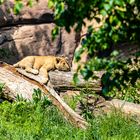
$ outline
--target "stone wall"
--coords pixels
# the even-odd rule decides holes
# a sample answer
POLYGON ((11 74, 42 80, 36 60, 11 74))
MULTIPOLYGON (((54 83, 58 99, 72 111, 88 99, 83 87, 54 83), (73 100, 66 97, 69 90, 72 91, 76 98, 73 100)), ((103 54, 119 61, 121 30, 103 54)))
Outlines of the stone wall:
POLYGON ((8 63, 12 64, 16 62, 26 56, 31 55, 63 55, 68 57, 71 64, 74 52, 74 51, 78 43, 76 39, 77 34, 73 31, 69 34, 63 29, 62 29, 60 33, 54 41, 52 41, 51 36, 51 32, 55 25, 54 23, 53 16, 53 12, 49 9, 47 7, 47 1, 45 0, 41 0, 31 8, 30 8, 26 6, 24 7, 19 15, 15 16, 11 10, 10 14, 7 9, 13 7, 13 1, 11 0, 10 3, 3 3, 5 4, 0 6, 0 60, 5 61, 8 63))

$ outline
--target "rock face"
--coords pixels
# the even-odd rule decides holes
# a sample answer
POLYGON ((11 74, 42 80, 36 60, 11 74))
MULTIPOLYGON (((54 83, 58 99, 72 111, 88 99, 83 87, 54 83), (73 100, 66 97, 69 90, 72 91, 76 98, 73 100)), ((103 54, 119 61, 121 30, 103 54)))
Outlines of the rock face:
POLYGON ((10 2, 0 6, 0 60, 5 61, 8 63, 12 64, 16 62, 26 56, 31 55, 63 55, 68 57, 71 64, 74 52, 74 51, 78 43, 76 39, 76 33, 73 31, 69 34, 64 31, 66 30, 61 29, 61 31, 57 37, 54 41, 52 41, 51 36, 51 32, 52 30, 55 26, 53 18, 53 12, 47 8, 47 1, 43 0, 41 0, 36 4, 34 4, 33 8, 30 8, 26 6, 24 7, 19 15, 14 15, 12 11, 11 11, 10 15, 7 11, 8 7, 13 7, 13 1, 10 1, 10 2))
MULTIPOLYGON (((68 57, 69 58, 69 62, 73 64, 72 70, 76 70, 78 66, 74 61, 72 63, 73 56, 76 48, 77 51, 81 46, 80 44, 79 46, 80 38, 81 36, 87 33, 87 27, 89 25, 94 25, 95 28, 99 28, 100 24, 96 23, 95 21, 89 22, 90 21, 85 21, 87 26, 82 29, 81 33, 76 33, 73 31, 69 34, 63 29, 61 29, 61 31, 57 37, 54 41, 52 41, 51 36, 51 32, 55 25, 54 22, 53 15, 53 11, 50 10, 47 6, 47 0, 39 0, 38 3, 33 3, 33 7, 26 6, 28 1, 24 0, 23 0, 24 4, 24 8, 21 11, 19 15, 14 15, 12 10, 11 10, 14 4, 13 0, 8 0, 10 1, 3 3, 5 4, 0 5, 0 60, 4 61, 8 63, 12 64, 16 62, 26 56, 31 55, 63 55, 68 57)), ((124 45, 120 50, 121 54, 120 56, 125 56, 125 54, 129 54, 128 51, 128 45, 124 45)), ((81 57, 81 61, 78 63, 81 65, 85 62, 87 61, 87 52, 85 52, 81 57)), ((132 46, 131 52, 139 51, 140 49, 139 47, 132 46)))

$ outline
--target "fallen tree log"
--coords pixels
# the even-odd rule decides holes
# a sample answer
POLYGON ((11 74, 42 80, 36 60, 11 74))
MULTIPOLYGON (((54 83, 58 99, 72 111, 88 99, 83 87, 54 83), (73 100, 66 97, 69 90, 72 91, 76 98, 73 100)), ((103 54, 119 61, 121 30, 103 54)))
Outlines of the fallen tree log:
POLYGON ((122 110, 121 111, 127 114, 138 115, 140 115, 140 104, 137 104, 129 102, 122 100, 117 99, 113 99, 109 101, 106 101, 105 103, 106 107, 110 108, 109 109, 110 111, 112 107, 112 109, 115 108, 122 110))
POLYGON ((76 126, 82 128, 86 128, 87 124, 87 122, 79 115, 66 104, 55 91, 51 86, 51 84, 48 85, 50 86, 43 85, 36 81, 28 78, 18 73, 14 67, 5 63, 2 63, 1 61, 0 68, 0 82, 5 84, 3 93, 5 98, 9 98, 13 100, 15 100, 17 95, 21 96, 26 99, 28 100, 32 100, 32 96, 33 90, 39 88, 42 92, 43 93, 48 96, 49 99, 51 99, 52 103, 57 106, 58 109, 62 112, 66 119, 72 123, 76 126))
MULTIPOLYGON (((76 86, 74 85, 73 80, 73 73, 71 72, 66 72, 55 70, 57 71, 50 71, 49 74, 50 82, 55 90, 59 91, 76 90, 81 90, 83 88, 88 88, 94 91, 99 92, 101 91, 101 84, 100 79, 96 80, 93 80, 88 82, 84 81, 84 80, 80 75, 79 78, 79 83, 76 84, 76 86)), ((37 76, 30 73, 25 72, 25 70, 18 68, 17 67, 17 71, 22 74, 28 77, 37 81, 41 81, 40 80, 41 77, 39 75, 37 76)), ((100 78, 103 73, 104 72, 99 72, 97 76, 100 78)))

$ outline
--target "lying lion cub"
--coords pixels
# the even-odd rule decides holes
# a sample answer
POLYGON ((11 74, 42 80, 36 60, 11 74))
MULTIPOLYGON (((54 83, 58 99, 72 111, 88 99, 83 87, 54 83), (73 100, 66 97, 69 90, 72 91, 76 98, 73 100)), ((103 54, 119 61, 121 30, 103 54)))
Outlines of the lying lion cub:
POLYGON ((41 83, 43 83, 43 84, 48 82, 48 71, 57 69, 61 71, 70 71, 70 67, 65 57, 61 56, 62 57, 50 56, 28 56, 26 57, 20 61, 15 64, 14 63, 14 67, 24 68, 26 72, 27 72, 37 75, 35 74, 40 74, 42 78, 41 83))

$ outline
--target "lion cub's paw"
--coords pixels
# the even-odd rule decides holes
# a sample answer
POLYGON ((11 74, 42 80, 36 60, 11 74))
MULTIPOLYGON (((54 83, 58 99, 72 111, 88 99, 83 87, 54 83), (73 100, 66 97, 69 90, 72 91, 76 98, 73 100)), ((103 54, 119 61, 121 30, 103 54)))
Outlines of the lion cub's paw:
POLYGON ((39 71, 35 69, 30 68, 26 68, 25 71, 31 73, 35 75, 39 74, 39 71))
POLYGON ((41 77, 40 79, 40 83, 43 84, 47 84, 49 79, 44 77, 41 77))
POLYGON ((35 69, 32 69, 32 73, 35 75, 39 74, 39 71, 35 69))

